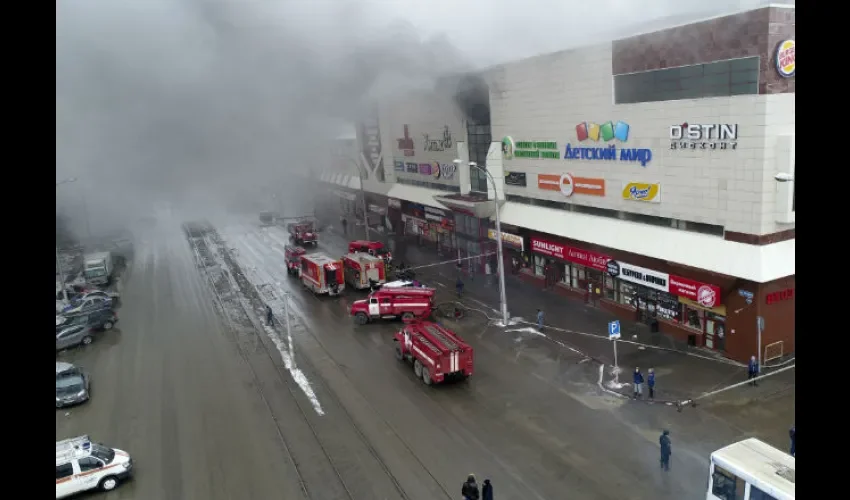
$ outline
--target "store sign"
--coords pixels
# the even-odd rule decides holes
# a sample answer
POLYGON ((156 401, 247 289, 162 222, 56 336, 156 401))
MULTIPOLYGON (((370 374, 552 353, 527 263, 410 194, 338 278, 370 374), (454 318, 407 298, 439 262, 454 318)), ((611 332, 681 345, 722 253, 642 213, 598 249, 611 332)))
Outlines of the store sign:
POLYGON ((392 198, 388 198, 388 207, 401 210, 401 201, 397 199, 392 198))
POLYGON ((705 150, 737 150, 738 124, 695 124, 686 122, 679 125, 670 126, 669 135, 671 141, 670 150, 681 150, 685 149, 694 150, 698 149, 705 150))
MULTIPOLYGON (((652 159, 652 153, 650 149, 644 148, 618 148, 615 144, 599 147, 575 146, 568 143, 565 149, 564 159, 571 160, 591 160, 639 162, 644 168, 652 159)), ((587 141, 604 142, 615 140, 623 143, 627 142, 631 126, 622 121, 615 122, 608 121, 600 125, 590 122, 582 122, 575 127, 578 141, 582 143, 587 141)))
POLYGON ((564 196, 568 197, 574 194, 582 194, 596 196, 605 196, 605 179, 574 177, 570 174, 559 174, 538 174, 538 188, 544 190, 560 191, 564 196))
POLYGON ((795 40, 791 39, 787 39, 779 43, 776 53, 775 61, 777 72, 784 78, 789 78, 795 75, 795 40))
POLYGON ((405 168, 406 172, 411 173, 418 173, 419 169, 418 163, 408 162, 406 163, 405 164, 405 168))
POLYGON ((404 156, 411 157, 415 155, 415 148, 413 139, 409 136, 409 127, 406 123, 403 127, 404 135, 402 138, 397 139, 398 149, 403 152, 404 156))
MULTIPOLYGON (((515 235, 509 233, 501 232, 501 238, 503 243, 509 246, 517 249, 523 252, 524 248, 523 238, 521 236, 515 235)), ((488 229, 488 238, 494 241, 498 239, 497 234, 495 229, 488 229)))
POLYGON ((398 160, 394 161, 394 170, 397 171, 404 171, 405 165, 403 161, 399 161, 398 160))
POLYGON ((661 203, 661 192, 660 183, 651 183, 629 182, 624 185, 622 192, 622 199, 627 200, 654 203, 661 203))
POLYGON ((452 135, 448 126, 449 125, 444 125, 440 138, 433 138, 428 134, 423 134, 424 151, 429 152, 442 152, 451 149, 453 145, 452 135))
POLYGON ((507 172, 505 175, 505 184, 514 186, 527 187, 526 173, 518 172, 507 172))
POLYGON ((616 262, 614 266, 609 263, 605 268, 612 277, 662 291, 669 292, 669 275, 667 274, 621 262, 616 262))
POLYGON ((687 278, 673 275, 669 275, 669 293, 695 301, 700 305, 709 309, 718 306, 721 302, 722 292, 718 286, 701 283, 687 278))
POLYGON ((419 166, 419 173, 423 175, 428 175, 428 176, 432 175, 432 165, 429 163, 420 163, 419 166))
POLYGON ((531 237, 532 250, 537 253, 572 262, 599 270, 606 270, 610 257, 594 252, 551 242, 534 237, 531 237))
POLYGON ((766 295, 766 304, 769 305, 784 301, 793 298, 794 294, 794 289, 786 289, 781 291, 770 293, 766 295))
POLYGON ((542 141, 515 141, 508 136, 502 139, 502 150, 504 159, 521 158, 544 159, 559 159, 560 156, 556 142, 542 141))
POLYGON ((502 153, 503 159, 509 160, 513 158, 516 147, 515 141, 509 136, 505 136, 502 140, 502 153))
POLYGON ((442 178, 445 180, 449 180, 453 178, 457 167, 453 164, 439 164, 437 161, 432 163, 431 175, 436 179, 442 178))

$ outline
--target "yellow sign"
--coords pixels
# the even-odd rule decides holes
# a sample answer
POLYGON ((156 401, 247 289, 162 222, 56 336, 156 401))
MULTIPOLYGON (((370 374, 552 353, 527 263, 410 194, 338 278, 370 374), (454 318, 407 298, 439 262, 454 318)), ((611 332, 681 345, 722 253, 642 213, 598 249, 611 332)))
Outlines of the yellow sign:
MULTIPOLYGON (((521 250, 523 250, 523 238, 519 236, 508 233, 502 232, 501 234, 503 243, 505 243, 517 247, 521 250)), ((496 241, 496 231, 493 229, 488 229, 488 238, 496 241)))
POLYGON ((628 200, 655 203, 660 203, 661 199, 661 190, 660 183, 647 183, 631 182, 625 184, 622 193, 622 197, 624 200, 628 200))

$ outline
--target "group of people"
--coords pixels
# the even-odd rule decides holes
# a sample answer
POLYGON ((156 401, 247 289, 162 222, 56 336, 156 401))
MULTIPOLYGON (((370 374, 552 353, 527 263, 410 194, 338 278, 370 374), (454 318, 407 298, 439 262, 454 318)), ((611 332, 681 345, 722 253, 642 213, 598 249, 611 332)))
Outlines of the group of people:
POLYGON ((493 500, 493 487, 489 479, 485 479, 483 484, 480 490, 475 478, 474 474, 470 474, 462 486, 462 495, 464 500, 493 500))
MULTIPOLYGON (((635 399, 642 398, 643 392, 644 377, 639 367, 636 367, 633 376, 633 383, 634 387, 633 398, 635 399)), ((653 368, 649 368, 646 382, 648 389, 650 400, 654 400, 655 390, 655 373, 653 368)))

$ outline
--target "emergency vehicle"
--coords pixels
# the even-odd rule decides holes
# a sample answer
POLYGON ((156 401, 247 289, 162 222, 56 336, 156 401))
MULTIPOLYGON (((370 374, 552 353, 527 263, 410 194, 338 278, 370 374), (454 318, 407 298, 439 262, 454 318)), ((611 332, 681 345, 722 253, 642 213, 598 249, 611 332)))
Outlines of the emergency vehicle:
POLYGON ((299 246, 285 245, 285 261, 288 274, 297 276, 301 265, 301 257, 307 252, 304 248, 299 246))
POLYGON ((389 288, 383 287, 371 293, 367 299, 354 301, 351 306, 350 313, 355 319, 356 324, 363 325, 374 319, 387 319, 400 317, 407 322, 416 318, 428 318, 434 309, 433 298, 436 290, 432 288, 416 287, 409 287, 389 288))
POLYGON ((356 240, 349 243, 349 253, 362 252, 382 258, 388 266, 392 261, 392 255, 383 243, 375 241, 356 240))
POLYGON ((311 219, 300 219, 287 224, 287 229, 290 235, 290 239, 299 245, 304 245, 311 244, 317 247, 318 243, 318 237, 315 230, 315 222, 311 219))
POLYGON ((358 252, 351 253, 343 257, 344 272, 345 282, 354 288, 360 290, 372 287, 370 281, 380 285, 386 282, 385 264, 382 258, 365 253, 358 252))
POLYGON ((440 383, 448 379, 465 379, 473 374, 473 349, 454 333, 437 324, 426 321, 414 321, 408 323, 399 331, 395 335, 395 354, 398 361, 412 362, 415 375, 427 385, 434 383, 440 383))
POLYGON ((327 294, 331 296, 335 296, 341 294, 345 286, 343 272, 343 264, 341 260, 331 258, 324 254, 319 253, 301 255, 300 279, 305 288, 309 289, 316 294, 327 294))
POLYGON ((133 462, 129 454, 124 451, 107 447, 103 445, 92 442, 86 434, 75 438, 71 438, 56 442, 56 499, 64 498, 88 490, 97 489, 108 491, 115 489, 119 484, 121 480, 128 478, 131 474, 133 462))

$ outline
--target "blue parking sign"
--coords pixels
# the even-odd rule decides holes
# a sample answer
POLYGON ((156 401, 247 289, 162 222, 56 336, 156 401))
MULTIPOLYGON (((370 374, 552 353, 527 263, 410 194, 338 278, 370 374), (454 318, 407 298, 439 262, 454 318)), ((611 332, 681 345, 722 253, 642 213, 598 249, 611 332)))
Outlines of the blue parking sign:
POLYGON ((609 322, 608 327, 609 340, 619 339, 621 336, 621 328, 619 320, 609 322))

